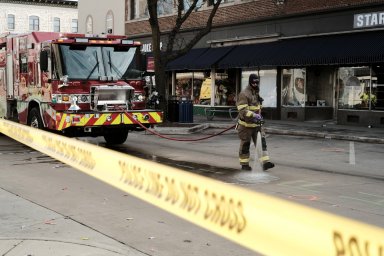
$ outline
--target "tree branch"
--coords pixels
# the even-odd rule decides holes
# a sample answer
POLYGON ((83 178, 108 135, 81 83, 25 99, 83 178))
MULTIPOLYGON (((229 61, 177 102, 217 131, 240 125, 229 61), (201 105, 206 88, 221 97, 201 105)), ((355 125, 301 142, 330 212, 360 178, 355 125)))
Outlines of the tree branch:
MULTIPOLYGON (((169 53, 165 56, 165 60, 162 62, 165 63, 165 64, 177 58, 177 57, 185 54, 192 49, 193 46, 200 41, 202 37, 209 33, 212 27, 212 25, 213 19, 217 11, 220 4, 221 4, 222 0, 217 0, 214 4, 212 10, 204 28, 200 30, 190 42, 186 44, 184 48, 178 50, 173 54, 171 54, 173 50, 173 44, 170 52, 167 46, 167 53, 169 53)), ((174 37, 173 39, 173 43, 174 43, 174 37)))
POLYGON ((192 4, 186 12, 182 16, 182 12, 184 9, 184 3, 183 5, 184 0, 178 0, 178 10, 177 17, 175 23, 175 25, 169 34, 168 39, 167 47, 166 51, 167 53, 171 53, 172 52, 174 47, 174 43, 176 36, 179 32, 181 27, 196 7, 197 3, 200 0, 193 0, 192 4))

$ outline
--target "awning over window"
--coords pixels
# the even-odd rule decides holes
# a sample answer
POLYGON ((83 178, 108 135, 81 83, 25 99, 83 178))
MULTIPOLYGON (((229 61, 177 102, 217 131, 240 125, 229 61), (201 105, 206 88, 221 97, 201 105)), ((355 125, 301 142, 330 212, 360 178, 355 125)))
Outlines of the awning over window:
POLYGON ((377 63, 384 62, 384 31, 374 31, 370 32, 362 32, 356 33, 289 39, 266 43, 226 47, 193 49, 188 53, 172 62, 167 67, 168 70, 186 70, 209 69, 212 67, 223 68, 264 67, 269 67, 284 66, 288 67, 318 65, 351 65, 377 63))
POLYGON ((171 62, 167 66, 167 70, 194 70, 211 69, 215 64, 229 53, 234 47, 232 46, 230 47, 206 48, 201 48, 193 49, 189 52, 181 57, 178 58, 171 62))
POLYGON ((191 50, 186 54, 170 62, 167 66, 167 70, 189 70, 190 65, 191 65, 195 62, 197 58, 205 52, 209 50, 209 48, 196 48, 198 49, 193 49, 191 50))
POLYGON ((298 66, 321 65, 339 65, 364 64, 384 62, 384 31, 377 31, 373 32, 365 32, 350 34, 335 35, 281 40, 275 42, 238 46, 220 61, 216 64, 218 68, 264 67, 275 66, 298 66))
POLYGON ((234 45, 230 47, 226 47, 210 48, 202 54, 192 63, 190 65, 189 69, 195 70, 204 69, 209 69, 214 66, 217 62, 224 58, 230 51, 234 49, 234 45))

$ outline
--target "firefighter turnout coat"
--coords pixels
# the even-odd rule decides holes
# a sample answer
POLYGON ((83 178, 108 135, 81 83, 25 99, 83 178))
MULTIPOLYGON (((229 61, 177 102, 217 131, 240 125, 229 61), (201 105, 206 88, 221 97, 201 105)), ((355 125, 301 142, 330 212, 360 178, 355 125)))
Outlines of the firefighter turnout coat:
POLYGON ((250 157, 250 147, 251 139, 256 146, 257 133, 260 132, 262 137, 262 156, 259 156, 259 160, 261 163, 265 163, 269 161, 269 159, 265 137, 265 133, 261 121, 256 121, 254 115, 255 114, 261 114, 262 100, 258 93, 253 89, 251 85, 249 85, 239 94, 237 104, 237 109, 239 113, 238 124, 237 131, 238 129, 238 135, 241 141, 239 151, 239 160, 241 165, 249 165, 250 157))

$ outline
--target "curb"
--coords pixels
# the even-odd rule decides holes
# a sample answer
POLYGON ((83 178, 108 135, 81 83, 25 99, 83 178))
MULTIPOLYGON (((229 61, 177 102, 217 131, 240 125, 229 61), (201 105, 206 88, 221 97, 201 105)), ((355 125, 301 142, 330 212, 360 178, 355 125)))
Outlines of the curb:
MULTIPOLYGON (((384 138, 369 137, 363 136, 359 136, 344 134, 338 134, 330 132, 318 132, 295 130, 274 128, 272 127, 265 127, 266 133, 272 134, 283 135, 303 136, 319 138, 333 139, 342 140, 346 140, 360 142, 371 143, 384 144, 384 138)), ((207 123, 203 123, 195 126, 186 128, 180 127, 155 127, 154 130, 160 133, 164 134, 168 134, 181 135, 190 134, 202 131, 210 128, 225 129, 231 126, 227 124, 207 123)), ((235 134, 238 133, 234 130, 230 130, 225 133, 228 134, 235 134)))
POLYGON ((350 135, 344 135, 332 133, 317 132, 301 131, 287 130, 283 130, 275 128, 266 128, 266 133, 272 134, 285 135, 305 136, 330 139, 345 140, 360 142, 373 143, 384 144, 384 139, 379 138, 369 137, 350 135))

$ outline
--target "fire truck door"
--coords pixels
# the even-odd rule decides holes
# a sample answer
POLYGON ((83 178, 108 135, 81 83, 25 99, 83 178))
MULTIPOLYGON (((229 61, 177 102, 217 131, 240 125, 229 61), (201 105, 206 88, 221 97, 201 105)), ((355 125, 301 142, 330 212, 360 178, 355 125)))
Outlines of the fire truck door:
POLYGON ((5 72, 6 72, 4 67, 0 67, 0 91, 1 89, 0 95, 3 95, 4 91, 5 93, 6 87, 6 82, 5 78, 6 80, 5 72))
POLYGON ((12 54, 7 54, 7 64, 6 85, 6 91, 7 95, 9 98, 13 98, 14 94, 14 89, 13 76, 14 78, 13 71, 13 63, 12 54))
POLYGON ((6 112, 6 88, 5 73, 5 69, 4 67, 0 67, 0 117, 4 117, 6 112))

